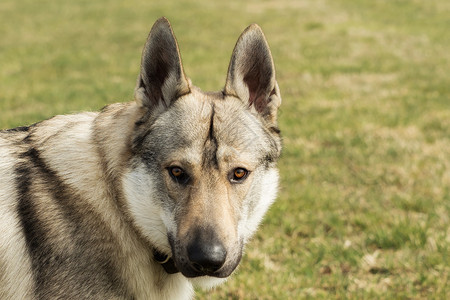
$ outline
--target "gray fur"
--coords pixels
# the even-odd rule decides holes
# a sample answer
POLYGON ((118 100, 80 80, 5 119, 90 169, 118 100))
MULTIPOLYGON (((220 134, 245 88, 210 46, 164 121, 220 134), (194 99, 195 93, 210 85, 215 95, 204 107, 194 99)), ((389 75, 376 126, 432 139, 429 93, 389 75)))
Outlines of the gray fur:
POLYGON ((184 73, 176 40, 168 21, 163 18, 155 22, 143 51, 140 73, 135 91, 136 102, 110 105, 99 112, 60 116, 26 127, 0 131, 0 282, 0 299, 189 299, 193 294, 193 285, 209 287, 219 284, 235 270, 242 256, 242 252, 276 195, 278 179, 276 163, 281 151, 281 140, 276 120, 276 112, 281 100, 270 51, 260 28, 252 24, 240 37, 233 53, 224 92, 204 92, 190 84, 184 73), (154 254, 172 260, 176 273, 169 274, 154 254), (182 169, 184 178, 171 176, 173 167, 182 169), (246 175, 242 180, 235 176, 236 169, 245 169, 246 175))

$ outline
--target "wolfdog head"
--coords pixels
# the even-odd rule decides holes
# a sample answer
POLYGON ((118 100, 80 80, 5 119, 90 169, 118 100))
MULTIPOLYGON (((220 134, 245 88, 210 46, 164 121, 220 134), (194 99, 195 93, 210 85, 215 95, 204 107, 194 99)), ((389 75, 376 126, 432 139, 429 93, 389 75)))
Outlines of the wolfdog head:
POLYGON ((281 151, 281 141, 277 124, 277 112, 281 99, 270 50, 261 29, 256 25, 249 26, 239 38, 232 54, 224 89, 220 92, 204 92, 193 86, 184 73, 176 40, 168 21, 163 17, 154 24, 143 50, 140 73, 135 91, 135 99, 140 107, 142 118, 136 121, 132 144, 133 160, 123 179, 126 200, 132 217, 137 228, 153 247, 173 259, 176 267, 183 275, 199 285, 210 286, 229 276, 239 263, 244 246, 256 229, 266 211, 275 198, 278 182, 276 163, 281 151))

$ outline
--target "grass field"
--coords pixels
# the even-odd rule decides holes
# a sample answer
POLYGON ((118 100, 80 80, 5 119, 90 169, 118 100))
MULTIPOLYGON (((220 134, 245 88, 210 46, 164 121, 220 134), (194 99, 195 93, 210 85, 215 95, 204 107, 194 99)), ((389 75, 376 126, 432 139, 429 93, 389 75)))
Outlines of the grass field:
POLYGON ((171 21, 178 39, 186 72, 196 85, 206 90, 217 90, 223 87, 230 55, 239 34, 249 24, 255 22, 261 25, 271 46, 283 99, 280 115, 280 125, 284 138, 284 152, 280 165, 282 180, 279 198, 270 211, 256 236, 248 247, 239 270, 225 285, 211 292, 198 292, 198 299, 450 299, 450 1, 446 0, 350 0, 212 1, 100 1, 2 0, 0 4, 0 129, 28 124, 59 114, 87 110, 97 110, 109 103, 131 100, 143 44, 153 22, 163 14, 171 21))

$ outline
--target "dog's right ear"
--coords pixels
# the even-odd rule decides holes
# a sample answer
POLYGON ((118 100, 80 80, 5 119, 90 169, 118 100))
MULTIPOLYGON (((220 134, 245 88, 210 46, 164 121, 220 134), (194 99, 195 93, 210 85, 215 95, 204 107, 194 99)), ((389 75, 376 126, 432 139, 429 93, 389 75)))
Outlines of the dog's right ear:
POLYGON ((152 28, 148 37, 142 53, 141 66, 140 72, 135 90, 135 98, 137 102, 146 107, 151 109, 158 105, 162 105, 167 108, 174 100, 190 91, 189 83, 185 76, 181 61, 178 45, 169 22, 166 18, 162 17, 156 21, 152 28))

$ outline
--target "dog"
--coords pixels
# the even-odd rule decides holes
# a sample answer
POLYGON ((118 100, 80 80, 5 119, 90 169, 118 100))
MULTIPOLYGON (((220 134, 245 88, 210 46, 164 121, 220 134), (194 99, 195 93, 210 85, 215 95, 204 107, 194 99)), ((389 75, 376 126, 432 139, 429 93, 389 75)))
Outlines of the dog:
POLYGON ((100 111, 57 116, 29 126, 0 131, 0 299, 189 299, 193 297, 195 286, 209 288, 224 282, 238 266, 245 246, 276 197, 279 177, 276 165, 281 151, 281 138, 277 123, 277 113, 281 100, 270 49, 261 29, 255 24, 249 26, 240 36, 233 51, 227 74, 225 86, 221 92, 204 92, 194 86, 184 73, 177 43, 169 21, 162 17, 153 25, 143 50, 140 71, 135 89, 133 102, 108 105, 100 111))

